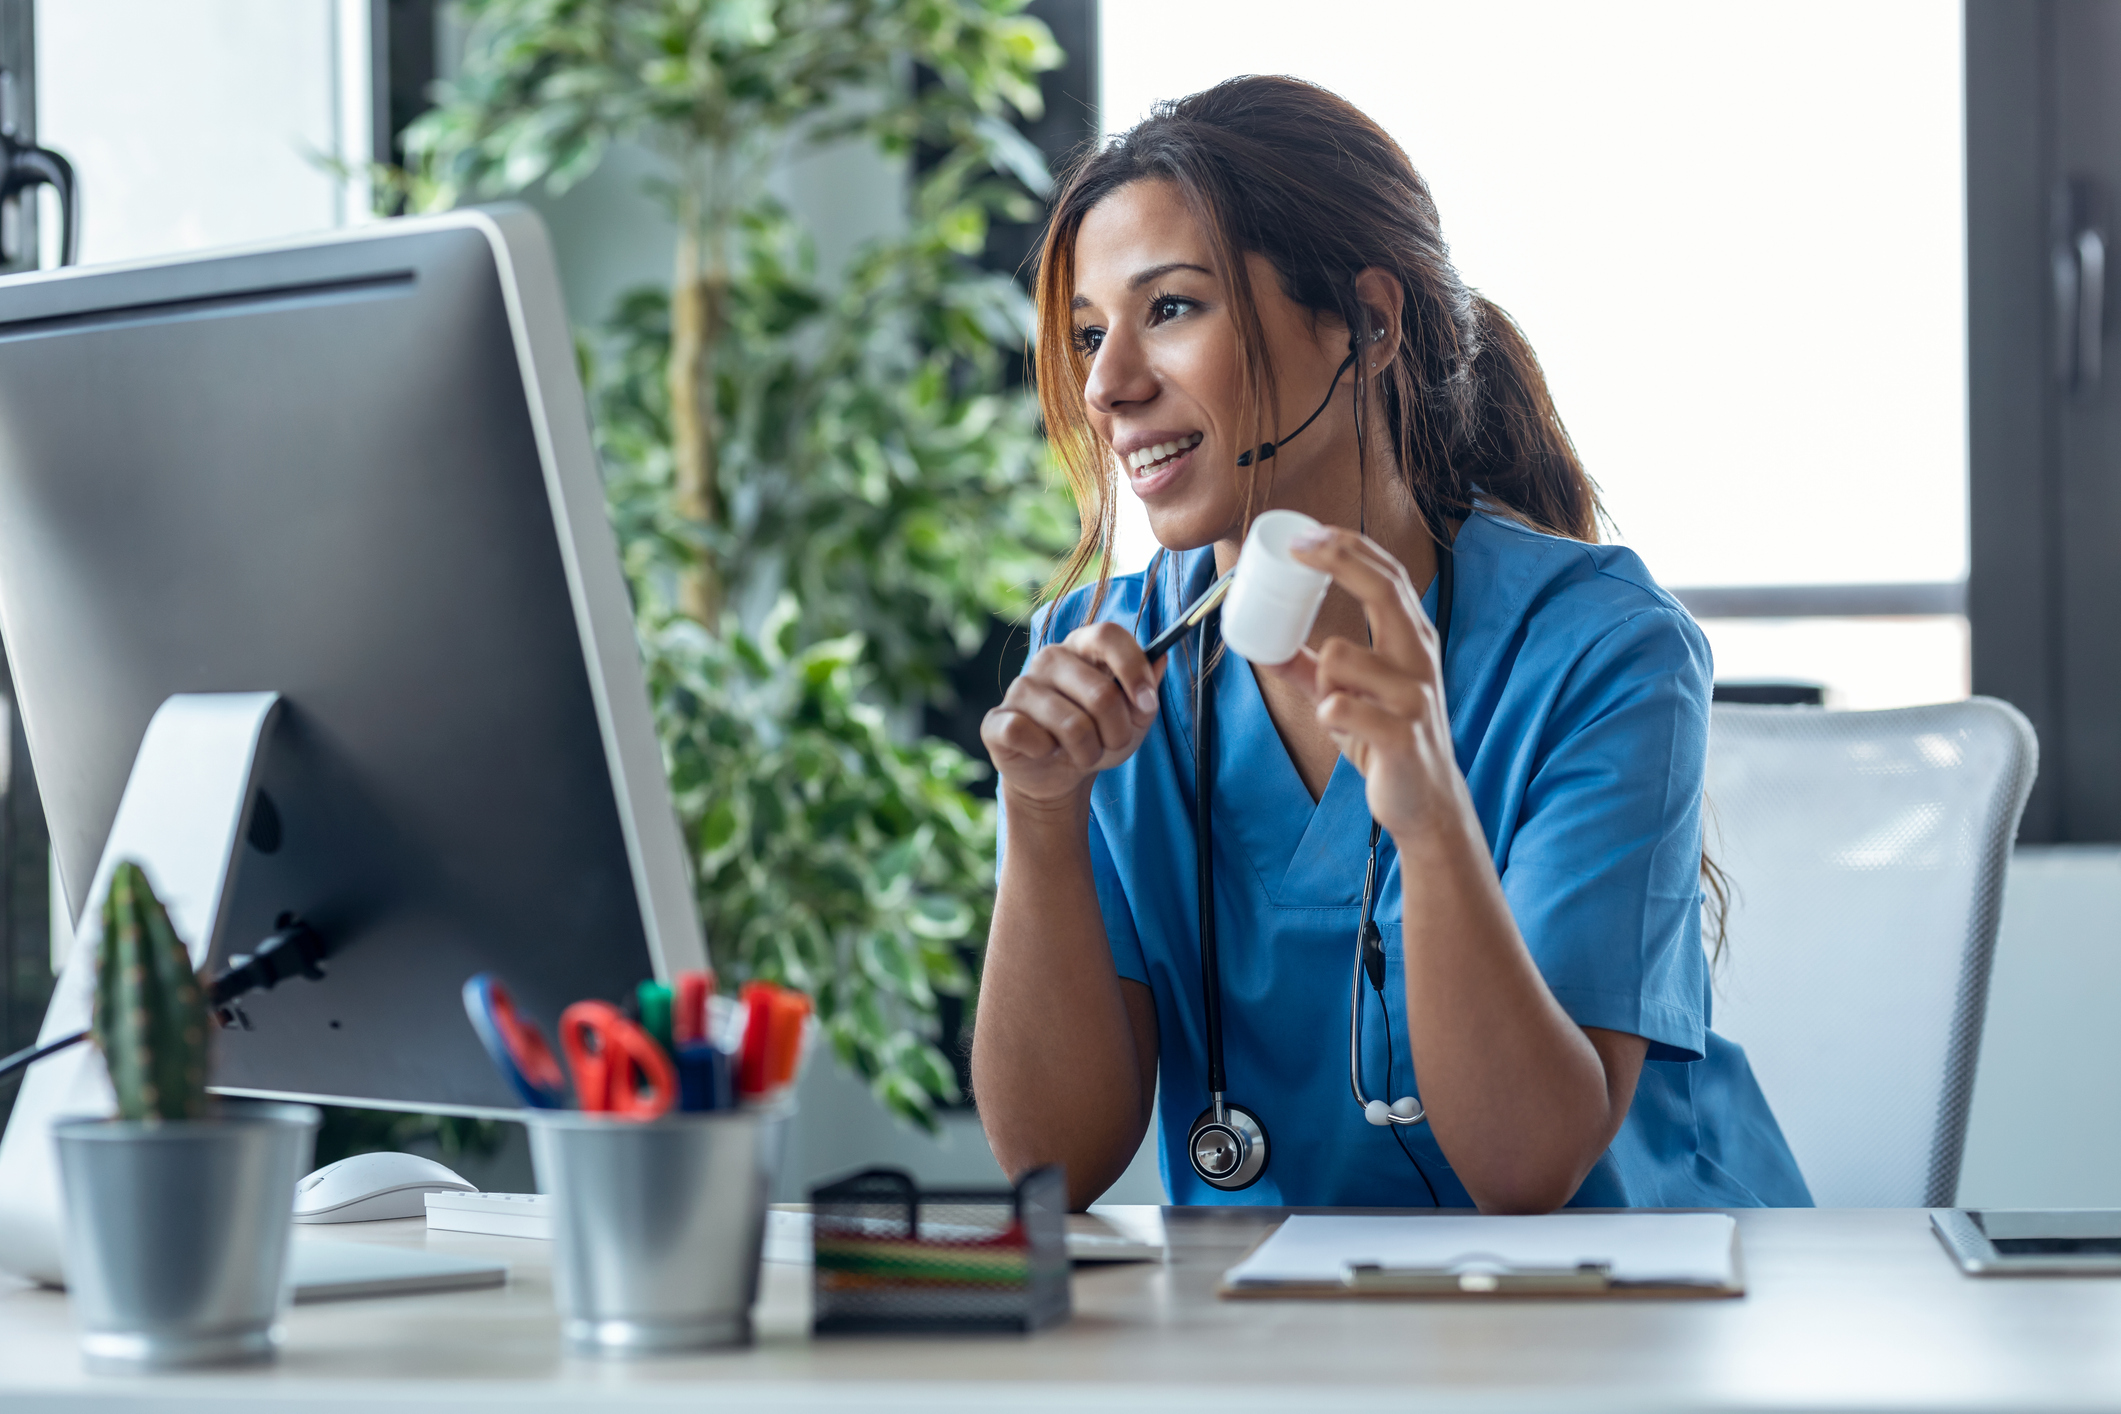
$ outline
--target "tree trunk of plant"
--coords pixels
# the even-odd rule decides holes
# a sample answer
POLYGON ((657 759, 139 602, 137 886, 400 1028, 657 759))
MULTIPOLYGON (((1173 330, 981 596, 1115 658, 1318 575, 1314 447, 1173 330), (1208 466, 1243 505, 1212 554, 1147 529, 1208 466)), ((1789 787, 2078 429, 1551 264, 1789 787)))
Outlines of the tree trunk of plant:
MULTIPOLYGON (((718 433, 713 393, 713 355, 718 339, 727 276, 705 229, 698 198, 687 198, 680 216, 671 304, 671 347, 667 374, 674 461, 675 503, 679 514, 706 528, 716 521, 716 448, 718 433)), ((678 608, 711 630, 718 628, 724 591, 715 564, 703 551, 679 577, 678 608)))

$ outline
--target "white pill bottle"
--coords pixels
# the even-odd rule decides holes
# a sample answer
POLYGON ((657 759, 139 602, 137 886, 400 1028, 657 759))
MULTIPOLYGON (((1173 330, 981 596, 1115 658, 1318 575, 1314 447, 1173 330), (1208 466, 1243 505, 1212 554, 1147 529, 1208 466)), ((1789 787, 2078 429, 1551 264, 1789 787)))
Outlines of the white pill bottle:
POLYGON ((1221 637, 1230 650, 1250 662, 1273 666, 1293 659, 1307 640, 1331 582, 1329 574, 1298 562, 1291 553, 1292 543, 1305 532, 1320 529, 1320 522, 1299 512, 1284 509, 1266 511, 1253 521, 1243 546, 1230 592, 1222 608, 1221 637))

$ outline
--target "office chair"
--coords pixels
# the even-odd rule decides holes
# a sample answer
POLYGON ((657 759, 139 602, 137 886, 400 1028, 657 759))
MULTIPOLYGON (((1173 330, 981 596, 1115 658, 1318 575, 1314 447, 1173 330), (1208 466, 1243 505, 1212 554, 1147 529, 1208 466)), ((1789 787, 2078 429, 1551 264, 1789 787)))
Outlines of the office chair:
POLYGON ((1733 884, 1726 953, 1714 973, 1713 1028, 1743 1046, 1818 1204, 1837 1207, 1950 1206, 1956 1192, 2008 859, 2037 765, 2037 743, 2027 719, 2007 703, 1979 697, 1953 704, 1868 712, 1725 704, 1712 707, 1705 841, 1733 884))

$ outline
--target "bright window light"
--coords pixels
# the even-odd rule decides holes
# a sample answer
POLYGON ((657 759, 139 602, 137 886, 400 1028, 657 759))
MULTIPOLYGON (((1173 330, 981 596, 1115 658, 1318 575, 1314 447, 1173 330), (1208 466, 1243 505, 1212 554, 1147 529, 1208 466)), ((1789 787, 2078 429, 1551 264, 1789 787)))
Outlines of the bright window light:
MULTIPOLYGON (((364 199, 323 165, 334 155, 358 170, 369 160, 367 5, 351 0, 102 0, 71 0, 37 8, 39 138, 72 159, 82 186, 82 260, 99 263, 270 238, 347 224, 365 217, 364 199)), ((45 265, 56 264, 58 223, 54 204, 39 206, 45 265)))
MULTIPOLYGON (((1558 404, 1620 532, 1664 584, 1678 586, 1937 582, 1966 576, 1965 332, 1960 9, 1949 0, 1707 5, 1689 0, 1325 0, 1293 12, 1282 0, 1129 0, 1102 12, 1103 121, 1109 133, 1138 121, 1152 104, 1243 73, 1292 73, 1342 93, 1392 132, 1431 185, 1460 271, 1519 320, 1543 360, 1558 404)), ((1923 620, 1873 620, 1863 634, 1898 638, 1907 667, 1839 693, 1850 705, 1964 695, 1964 632, 1923 620)), ((1865 656, 1807 643, 1826 629, 1801 620, 1716 634, 1726 676, 1807 676, 1797 661, 1857 665, 1865 656)), ((1127 568, 1145 563, 1154 541, 1131 503, 1118 550, 1127 568)))
POLYGON ((1850 709, 1874 709, 1955 700, 1967 696, 1970 667, 1968 621, 1957 614, 1882 618, 1704 619, 1701 624, 1710 642, 1720 682, 1786 681, 1818 684, 1826 688, 1826 706, 1850 709))

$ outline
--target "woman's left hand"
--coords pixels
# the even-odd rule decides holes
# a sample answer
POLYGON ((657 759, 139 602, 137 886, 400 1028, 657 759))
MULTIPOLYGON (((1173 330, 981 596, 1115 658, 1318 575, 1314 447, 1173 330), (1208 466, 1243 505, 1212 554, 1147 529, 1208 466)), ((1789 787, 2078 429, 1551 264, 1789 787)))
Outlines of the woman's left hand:
POLYGON ((1439 638, 1404 567, 1378 544, 1350 530, 1325 526, 1294 542, 1292 557, 1326 573, 1364 607, 1374 646, 1334 637, 1316 652, 1306 646, 1293 660, 1265 669, 1299 688, 1314 702, 1318 721, 1364 778, 1370 813, 1405 848, 1415 836, 1461 821, 1470 799, 1456 763, 1438 654, 1439 638))

